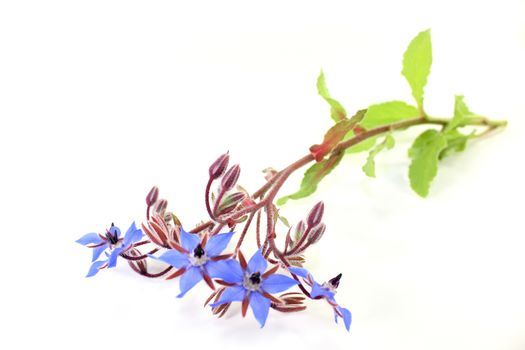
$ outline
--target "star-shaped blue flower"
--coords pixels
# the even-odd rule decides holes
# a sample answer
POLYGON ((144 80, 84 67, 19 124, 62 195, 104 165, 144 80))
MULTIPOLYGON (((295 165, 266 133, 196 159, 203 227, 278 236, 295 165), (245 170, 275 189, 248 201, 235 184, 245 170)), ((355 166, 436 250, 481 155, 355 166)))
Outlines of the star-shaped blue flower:
POLYGON ((131 248, 133 244, 141 240, 143 236, 142 231, 136 227, 135 222, 133 222, 122 238, 120 229, 112 224, 110 228, 106 232, 104 236, 96 233, 88 233, 76 241, 78 243, 93 249, 92 262, 93 262, 86 277, 91 277, 98 273, 99 270, 105 268, 111 268, 116 266, 117 259, 120 254, 131 248), (97 260, 104 251, 109 259, 97 261, 97 260), (108 254, 107 250, 111 251, 108 254))
POLYGON ((181 246, 171 242, 176 248, 167 251, 159 257, 150 256, 153 258, 160 260, 178 269, 176 273, 168 277, 168 279, 181 276, 179 285, 180 289, 180 294, 176 297, 181 298, 192 288, 199 282, 204 279, 207 284, 213 289, 215 288, 213 283, 212 278, 216 277, 217 271, 223 271, 226 258, 232 257, 229 255, 220 255, 230 242, 234 232, 230 232, 217 234, 208 239, 207 235, 200 236, 196 234, 187 233, 181 226, 180 234, 181 246))
POLYGON ((340 274, 328 282, 321 284, 317 283, 311 274, 306 269, 293 267, 287 268, 290 272, 303 278, 307 284, 311 286, 310 296, 314 299, 324 299, 333 307, 335 322, 338 323, 338 317, 342 317, 346 328, 349 331, 352 319, 351 312, 347 309, 340 306, 335 300, 335 293, 342 275, 340 274))
POLYGON ((240 263, 232 259, 225 261, 216 272, 216 276, 231 285, 225 289, 220 298, 217 302, 210 305, 213 307, 236 301, 242 301, 242 313, 245 317, 248 305, 250 306, 256 319, 263 328, 265 324, 272 301, 278 301, 272 294, 284 291, 299 283, 291 278, 284 275, 274 274, 277 270, 278 266, 266 271, 268 264, 259 249, 246 264, 243 254, 239 252, 240 263))

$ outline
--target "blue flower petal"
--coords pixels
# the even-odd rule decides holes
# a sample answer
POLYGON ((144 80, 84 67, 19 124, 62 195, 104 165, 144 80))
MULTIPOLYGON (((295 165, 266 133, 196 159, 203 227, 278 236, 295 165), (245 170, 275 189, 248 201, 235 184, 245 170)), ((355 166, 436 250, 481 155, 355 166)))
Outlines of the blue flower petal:
POLYGON ((205 266, 209 276, 212 278, 219 278, 229 283, 240 283, 243 281, 244 275, 243 271, 238 261, 231 259, 226 260, 214 261, 209 261, 205 266))
POLYGON ((138 241, 143 237, 143 233, 142 230, 136 228, 135 222, 133 222, 130 227, 127 231, 124 237, 123 244, 121 244, 125 247, 127 247, 133 243, 137 242, 138 241))
POLYGON ((242 301, 244 298, 246 294, 247 290, 242 286, 233 286, 225 289, 221 296, 219 300, 213 304, 209 305, 212 307, 215 307, 220 305, 223 304, 236 301, 242 301))
POLYGON ((121 229, 116 226, 111 226, 109 230, 109 232, 113 235, 115 235, 116 233, 117 238, 120 238, 121 234, 121 229))
POLYGON ((103 260, 105 261, 97 261, 92 264, 86 276, 86 277, 90 277, 95 275, 100 271, 100 267, 107 263, 107 260, 103 260))
POLYGON ((182 245, 184 249, 191 253, 196 248, 200 241, 200 239, 199 235, 195 234, 187 233, 181 226, 180 232, 180 236, 182 245))
MULTIPOLYGON (((345 323, 345 328, 349 331, 352 320, 352 316, 351 312, 347 309, 346 308, 338 307, 338 310, 342 313, 343 317, 344 325, 345 323)), ((336 322, 337 320, 337 313, 336 315, 336 322)))
POLYGON ((265 272, 267 268, 267 262, 264 258, 260 250, 258 250, 251 258, 249 262, 248 263, 248 267, 247 269, 250 274, 257 273, 255 272, 260 272, 261 274, 265 272))
POLYGON ((293 286, 298 284, 298 282, 291 278, 284 275, 278 274, 272 274, 262 281, 262 285, 261 286, 264 291, 272 294, 281 292, 286 290, 293 286))
POLYGON ((255 317, 261 326, 261 328, 264 327, 269 312, 270 304, 271 304, 270 300, 264 297, 258 292, 254 292, 250 294, 250 299, 249 303, 255 317))
POLYGON ((325 297, 329 299, 331 299, 334 297, 334 293, 328 289, 329 288, 324 287, 316 282, 314 282, 314 284, 310 293, 311 297, 314 298, 321 296, 321 297, 325 297))
POLYGON ((218 234, 210 238, 206 245, 205 249, 208 257, 214 257, 220 255, 222 251, 226 248, 230 241, 234 233, 235 232, 224 233, 218 234))
POLYGON ((310 274, 307 270, 303 268, 293 267, 289 267, 288 270, 292 273, 303 278, 307 279, 309 274, 310 274))
POLYGON ((118 256, 124 251, 123 247, 119 247, 114 249, 113 250, 109 256, 108 263, 108 268, 112 268, 116 266, 118 256))
POLYGON ((189 267, 186 271, 182 276, 179 283, 180 289, 180 294, 176 297, 181 298, 192 288, 199 282, 203 279, 202 274, 199 267, 189 267))
POLYGON ((107 244, 102 245, 98 247, 92 248, 93 251, 92 262, 96 261, 104 251, 108 248, 109 244, 105 243, 107 244))
POLYGON ((154 255, 149 255, 151 258, 162 261, 168 264, 177 268, 181 268, 187 266, 190 262, 187 255, 179 252, 176 250, 172 249, 165 252, 165 253, 158 257, 152 256, 154 255))
POLYGON ((76 243, 83 244, 81 245, 95 244, 99 244, 105 241, 96 233, 89 233, 76 240, 76 243))

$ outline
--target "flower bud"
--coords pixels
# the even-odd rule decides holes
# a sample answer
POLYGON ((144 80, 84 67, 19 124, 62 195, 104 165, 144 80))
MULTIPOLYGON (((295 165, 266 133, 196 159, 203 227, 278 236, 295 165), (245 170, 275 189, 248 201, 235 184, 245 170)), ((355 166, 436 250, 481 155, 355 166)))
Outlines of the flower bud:
POLYGON ((324 211, 324 204, 321 200, 312 208, 308 215, 307 220, 308 226, 312 228, 316 226, 321 223, 324 211))
POLYGON ((318 242, 320 240, 324 233, 326 229, 326 225, 323 223, 321 223, 312 229, 311 230, 308 237, 308 241, 310 244, 314 244, 318 242))
POLYGON ((237 182, 238 179, 240 174, 240 166, 238 165, 234 165, 228 170, 222 179, 221 186, 221 191, 225 192, 228 191, 234 187, 237 182))
POLYGON ((227 152, 215 160, 209 169, 209 175, 211 179, 217 179, 223 175, 226 170, 227 167, 229 162, 229 153, 227 152))
POLYGON ((294 241, 296 242, 300 240, 304 233, 306 229, 305 225, 306 226, 304 221, 300 221, 296 226, 294 232, 294 241))
POLYGON ((157 200, 158 198, 159 193, 159 189, 157 186, 153 186, 149 192, 146 198, 146 204, 149 206, 153 205, 157 200))
POLYGON ((158 214, 164 215, 162 214, 164 214, 166 210, 168 205, 168 201, 165 199, 160 199, 156 205, 155 210, 158 214))
POLYGON ((218 210, 218 215, 223 215, 230 212, 238 206, 238 204, 244 200, 246 196, 246 194, 242 192, 236 192, 226 196, 221 202, 219 205, 218 210))

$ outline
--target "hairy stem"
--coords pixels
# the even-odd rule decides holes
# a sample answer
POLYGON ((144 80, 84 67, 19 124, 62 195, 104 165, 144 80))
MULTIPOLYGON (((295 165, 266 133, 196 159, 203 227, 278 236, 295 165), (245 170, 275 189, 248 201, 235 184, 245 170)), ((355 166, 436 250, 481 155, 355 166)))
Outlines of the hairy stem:
MULTIPOLYGON (((277 173, 252 195, 253 199, 262 198, 257 204, 232 214, 231 219, 237 219, 244 215, 258 212, 264 207, 268 209, 279 191, 292 173, 315 160, 312 154, 307 154, 277 173)), ((438 118, 431 118, 426 116, 416 118, 402 121, 378 127, 362 132, 347 140, 339 143, 331 152, 331 154, 336 154, 370 138, 389 132, 407 129, 413 126, 428 124, 446 126, 450 121, 450 119, 438 118)), ((476 117, 463 122, 460 126, 487 126, 486 130, 476 136, 483 136, 501 127, 506 126, 507 121, 492 121, 484 117, 476 117)), ((268 233, 263 248, 269 243, 270 250, 282 261, 284 257, 282 252, 278 251, 274 243, 275 233, 268 233)), ((295 253, 303 250, 300 246, 296 246, 295 253)), ((258 245, 260 248, 260 239, 258 235, 258 245)), ((268 220, 272 217, 270 212, 268 220)))

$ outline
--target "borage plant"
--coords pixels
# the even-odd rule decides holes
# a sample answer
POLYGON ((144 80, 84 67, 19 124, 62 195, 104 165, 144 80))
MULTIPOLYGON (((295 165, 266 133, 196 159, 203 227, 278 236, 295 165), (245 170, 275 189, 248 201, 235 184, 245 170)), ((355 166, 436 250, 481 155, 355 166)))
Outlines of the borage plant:
POLYGON ((336 271, 321 284, 303 266, 307 249, 319 241, 325 232, 326 226, 322 221, 324 209, 323 202, 317 203, 305 218, 291 228, 278 212, 277 205, 282 205, 290 199, 304 198, 314 193, 320 181, 336 167, 344 157, 352 153, 370 151, 362 170, 368 176, 375 177, 375 157, 380 151, 394 147, 394 133, 414 126, 427 124, 433 126, 419 135, 414 141, 408 153, 411 160, 408 175, 412 189, 421 196, 427 197, 430 185, 437 173, 439 160, 452 154, 464 150, 468 142, 506 125, 505 121, 493 121, 470 111, 462 96, 456 96, 453 116, 449 119, 430 117, 424 109, 424 90, 432 61, 431 36, 428 30, 418 34, 409 45, 404 55, 402 73, 410 85, 416 106, 400 101, 392 101, 373 105, 358 111, 350 119, 343 106, 330 96, 322 71, 317 82, 318 93, 330 104, 332 120, 336 123, 325 133, 323 143, 312 145, 308 154, 279 171, 265 169, 266 183, 251 195, 238 184, 240 165, 229 166, 229 153, 221 155, 209 168, 209 180, 205 189, 205 204, 209 219, 186 231, 177 216, 167 210, 168 201, 159 197, 159 190, 155 186, 146 197, 147 217, 140 230, 133 223, 123 237, 119 228, 112 224, 103 234, 89 233, 77 241, 93 250, 92 264, 87 276, 93 276, 101 270, 116 266, 118 256, 125 259, 134 271, 145 277, 164 277, 168 280, 179 278, 180 293, 177 297, 182 297, 202 280, 213 291, 204 305, 210 304, 213 314, 223 317, 233 302, 240 302, 242 315, 250 308, 262 328, 271 309, 281 312, 294 312, 306 310, 305 299, 323 300, 331 307, 337 321, 340 317, 349 331, 352 317, 350 311, 336 303, 335 296, 342 274, 336 271), (278 192, 292 173, 313 162, 305 173, 299 191, 276 200, 278 192), (248 261, 240 250, 249 232, 254 234, 258 249, 248 261), (160 271, 152 272, 148 266, 148 259, 155 259, 167 265, 160 271), (275 239, 285 231, 284 240, 279 246, 275 239), (233 249, 227 249, 234 236, 237 240, 233 249))

